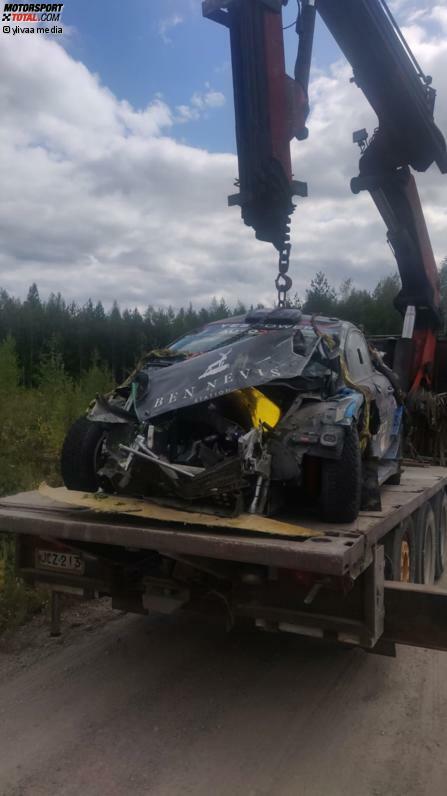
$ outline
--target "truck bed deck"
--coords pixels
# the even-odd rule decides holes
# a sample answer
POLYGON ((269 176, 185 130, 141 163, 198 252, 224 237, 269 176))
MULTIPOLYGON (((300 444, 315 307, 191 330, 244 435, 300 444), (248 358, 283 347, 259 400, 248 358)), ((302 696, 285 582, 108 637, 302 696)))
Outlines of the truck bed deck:
POLYGON ((447 471, 442 467, 413 466, 406 469, 400 486, 385 486, 382 490, 382 512, 361 512, 357 520, 350 524, 326 524, 309 515, 301 515, 293 519, 312 532, 319 531, 319 536, 302 536, 292 539, 246 533, 225 527, 213 528, 213 516, 206 527, 175 520, 176 511, 172 511, 173 522, 147 520, 122 514, 111 514, 65 505, 42 496, 36 490, 0 499, 0 531, 29 534, 51 538, 156 550, 167 554, 172 553, 289 568, 338 576, 347 575, 356 578, 371 562, 372 548, 377 541, 434 495, 447 484, 447 471))

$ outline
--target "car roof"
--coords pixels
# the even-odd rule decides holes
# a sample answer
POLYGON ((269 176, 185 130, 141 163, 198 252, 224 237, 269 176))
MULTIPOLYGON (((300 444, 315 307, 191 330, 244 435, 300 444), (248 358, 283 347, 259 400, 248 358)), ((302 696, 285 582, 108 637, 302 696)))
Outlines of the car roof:
POLYGON ((346 331, 350 328, 358 330, 356 326, 350 322, 329 316, 305 314, 298 309, 294 308, 262 308, 251 310, 247 313, 229 317, 210 322, 205 326, 233 323, 242 323, 263 324, 261 323, 278 324, 285 323, 298 326, 306 326, 315 325, 318 327, 326 327, 326 330, 336 334, 341 332, 342 330, 346 331))

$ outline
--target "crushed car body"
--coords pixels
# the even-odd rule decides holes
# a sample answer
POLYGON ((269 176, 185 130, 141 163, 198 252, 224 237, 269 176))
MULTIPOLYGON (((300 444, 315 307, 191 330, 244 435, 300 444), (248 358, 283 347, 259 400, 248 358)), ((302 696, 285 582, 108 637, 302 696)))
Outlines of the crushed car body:
POLYGON ((380 504, 380 483, 399 476, 402 427, 402 404, 397 384, 375 351, 372 355, 362 333, 352 324, 332 318, 307 316, 295 309, 255 310, 246 315, 211 323, 177 341, 164 350, 153 351, 144 357, 130 377, 109 396, 97 396, 86 417, 75 422, 66 439, 62 455, 62 474, 67 488, 142 496, 177 507, 233 515, 246 511, 271 515, 289 507, 318 506, 326 521, 354 521, 361 507, 377 508, 380 504))

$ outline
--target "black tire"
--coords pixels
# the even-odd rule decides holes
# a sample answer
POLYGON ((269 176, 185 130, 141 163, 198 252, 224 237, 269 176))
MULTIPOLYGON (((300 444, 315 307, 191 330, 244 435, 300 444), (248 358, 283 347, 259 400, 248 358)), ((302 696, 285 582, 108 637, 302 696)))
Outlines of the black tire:
POLYGON ((99 486, 96 472, 98 455, 101 443, 104 437, 104 429, 101 424, 90 421, 84 416, 76 420, 70 428, 64 440, 61 456, 61 471, 63 480, 66 487, 71 490, 95 492, 99 486))
POLYGON ((435 573, 436 579, 440 578, 444 571, 446 565, 447 553, 447 497, 444 490, 437 499, 434 507, 436 524, 436 562, 435 573))
POLYGON ((361 456, 359 440, 357 429, 353 426, 346 429, 343 448, 341 456, 338 460, 323 459, 321 470, 321 485, 320 502, 322 517, 326 522, 341 522, 346 523, 354 521, 357 517, 360 510, 361 496, 361 456))
POLYGON ((408 516, 391 534, 385 545, 385 550, 387 563, 386 572, 386 578, 391 580, 410 583, 416 582, 417 562, 417 556, 416 535, 415 526, 412 518, 408 516))
POLYGON ((399 486, 401 483, 401 473, 399 472, 387 479, 386 484, 387 485, 392 485, 399 486))
POLYGON ((428 585, 432 585, 435 580, 436 550, 436 525, 434 512, 429 502, 423 506, 419 510, 416 523, 417 541, 417 582, 428 585))

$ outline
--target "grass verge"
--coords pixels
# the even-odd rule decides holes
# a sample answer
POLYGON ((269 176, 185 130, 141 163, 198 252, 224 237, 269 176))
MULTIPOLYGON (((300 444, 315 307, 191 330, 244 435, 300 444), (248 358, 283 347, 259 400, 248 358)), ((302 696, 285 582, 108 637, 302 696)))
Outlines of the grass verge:
POLYGON ((26 585, 15 573, 15 538, 9 534, 1 533, 0 538, 0 634, 7 630, 13 630, 23 624, 33 615, 41 611, 48 601, 48 595, 46 591, 41 589, 35 589, 26 585))

